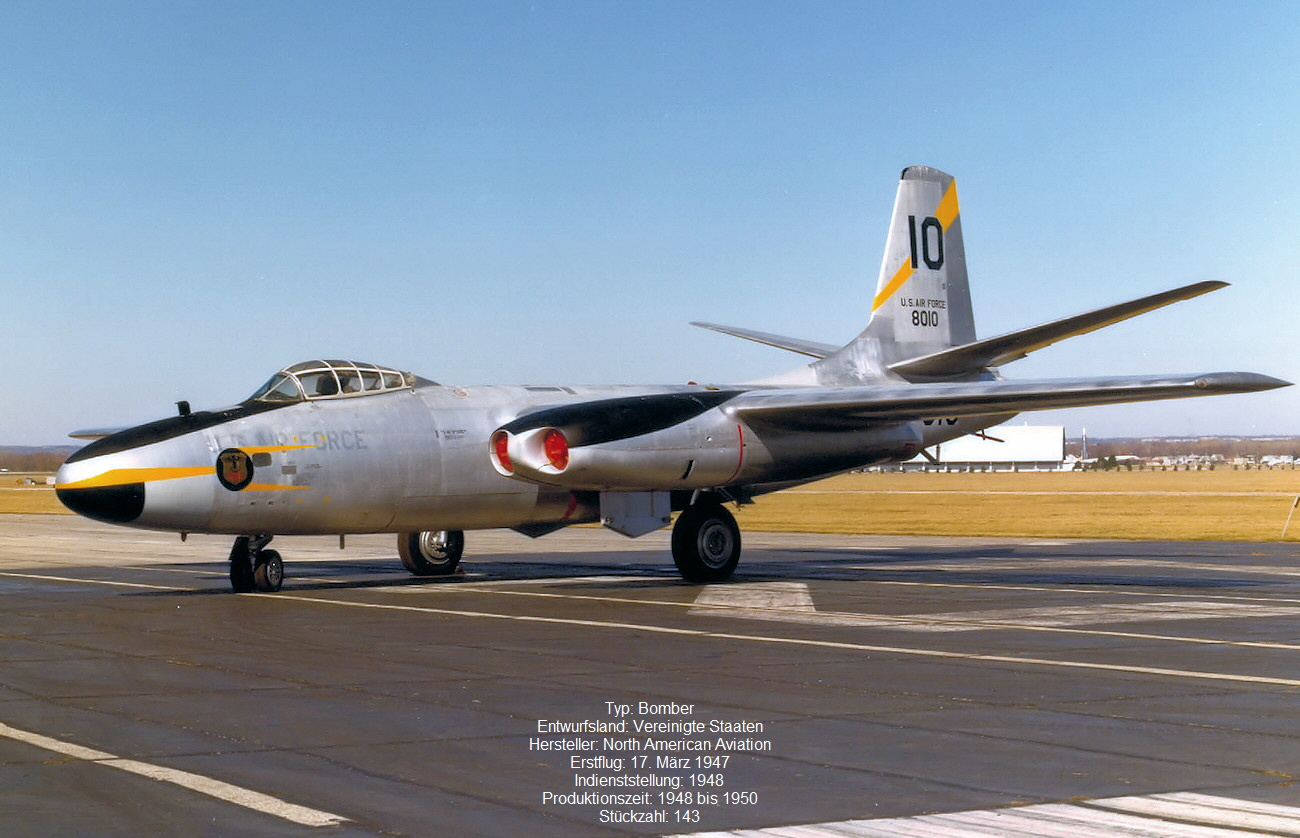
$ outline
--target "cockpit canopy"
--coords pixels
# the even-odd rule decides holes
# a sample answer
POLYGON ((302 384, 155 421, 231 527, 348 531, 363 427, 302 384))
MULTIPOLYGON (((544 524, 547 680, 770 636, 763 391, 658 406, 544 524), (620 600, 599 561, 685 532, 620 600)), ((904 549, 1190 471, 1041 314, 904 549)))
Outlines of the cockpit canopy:
POLYGON ((412 388, 417 381, 413 374, 362 362, 331 360, 313 360, 295 364, 278 372, 251 397, 250 401, 269 403, 285 403, 309 400, 352 398, 412 388))

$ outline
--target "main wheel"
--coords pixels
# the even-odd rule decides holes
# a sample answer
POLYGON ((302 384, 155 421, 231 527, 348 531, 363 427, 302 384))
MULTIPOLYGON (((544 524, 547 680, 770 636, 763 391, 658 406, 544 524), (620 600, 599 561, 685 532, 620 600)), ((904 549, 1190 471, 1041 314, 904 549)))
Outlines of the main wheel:
POLYGON ((256 563, 253 569, 253 581, 255 590, 262 592, 276 592, 281 589, 284 577, 283 565, 281 557, 277 551, 269 549, 258 550, 256 563))
POLYGON ((447 575, 454 573, 460 562, 464 547, 464 531, 453 530, 451 531, 431 531, 399 534, 398 539, 399 552, 404 567, 413 574, 420 576, 447 575))
POLYGON ((684 579, 696 583, 710 583, 723 581, 730 577, 738 564, 741 550, 740 532, 733 516, 721 504, 706 502, 689 507, 680 514, 672 532, 672 550, 674 562, 684 579))

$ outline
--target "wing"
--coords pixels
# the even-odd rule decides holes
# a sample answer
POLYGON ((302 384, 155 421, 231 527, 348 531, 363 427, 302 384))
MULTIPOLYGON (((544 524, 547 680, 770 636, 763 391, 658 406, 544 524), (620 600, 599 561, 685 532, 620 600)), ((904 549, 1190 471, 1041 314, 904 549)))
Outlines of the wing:
POLYGON ((961 345, 934 353, 898 362, 888 367, 894 372, 909 377, 931 378, 960 375, 1023 358, 1029 353, 1069 337, 1087 333, 1176 302, 1204 294, 1228 286, 1226 282, 1208 281, 1190 285, 1018 331, 961 345))
POLYGON ((734 336, 819 359, 824 358, 839 350, 839 346, 746 329, 704 322, 692 322, 691 325, 734 336))
POLYGON ((723 408, 752 424, 807 432, 857 429, 870 422, 981 415, 1261 391, 1288 386, 1290 382, 1250 372, 1220 372, 1187 376, 1144 376, 1016 381, 987 381, 956 383, 930 383, 834 388, 790 388, 749 390, 729 401, 723 408))

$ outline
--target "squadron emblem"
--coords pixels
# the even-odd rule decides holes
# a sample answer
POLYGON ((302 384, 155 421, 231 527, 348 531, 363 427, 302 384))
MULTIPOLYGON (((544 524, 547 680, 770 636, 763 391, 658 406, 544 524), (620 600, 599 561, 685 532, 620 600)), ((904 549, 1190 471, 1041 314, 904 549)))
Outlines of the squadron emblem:
POLYGON ((251 458, 244 451, 237 449, 226 449, 218 455, 216 467, 217 477, 223 486, 232 491, 238 491, 246 487, 252 481, 254 469, 251 458))

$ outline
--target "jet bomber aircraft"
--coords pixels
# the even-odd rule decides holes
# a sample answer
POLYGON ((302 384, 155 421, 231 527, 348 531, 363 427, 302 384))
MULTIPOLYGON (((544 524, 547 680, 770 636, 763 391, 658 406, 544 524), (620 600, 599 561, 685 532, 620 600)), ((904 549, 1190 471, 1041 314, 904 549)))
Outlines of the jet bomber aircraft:
POLYGON ((672 557, 684 579, 706 584, 730 578, 742 553, 739 528, 726 506, 850 469, 910 459, 930 446, 1007 421, 1021 411, 1260 391, 1288 385, 1277 378, 1245 372, 1005 381, 998 368, 1034 350, 1224 286, 1221 282, 1202 282, 991 338, 976 339, 955 181, 932 167, 903 170, 869 319, 864 331, 843 346, 706 323, 694 324, 813 358, 805 366, 765 380, 733 386, 446 386, 391 368, 336 359, 287 366, 241 404, 222 410, 196 411, 179 402, 179 415, 116 432, 72 434, 94 440, 69 458, 56 477, 57 495, 72 511, 103 522, 170 531, 234 535, 228 568, 235 592, 279 590, 284 576, 282 557, 267 546, 276 535, 395 533, 402 564, 415 575, 455 574, 468 530, 509 527, 534 538, 577 523, 596 522, 632 538, 672 525, 672 557))

